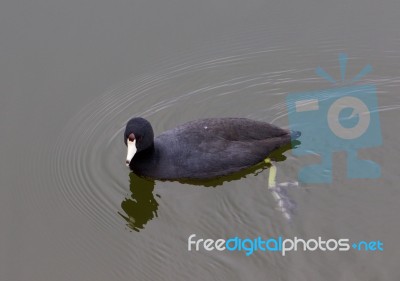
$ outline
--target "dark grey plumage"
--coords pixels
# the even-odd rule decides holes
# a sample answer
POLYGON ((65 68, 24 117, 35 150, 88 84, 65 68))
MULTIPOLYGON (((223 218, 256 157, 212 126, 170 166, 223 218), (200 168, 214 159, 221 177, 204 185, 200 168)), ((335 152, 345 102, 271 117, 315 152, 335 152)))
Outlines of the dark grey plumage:
POLYGON ((125 142, 130 133, 134 133, 137 140, 136 146, 138 150, 129 165, 132 170, 139 175, 155 179, 209 179, 227 175, 245 169, 263 161, 273 151, 285 145, 290 144, 291 140, 300 136, 300 132, 292 132, 264 122, 241 118, 217 118, 203 119, 186 123, 163 133, 153 140, 153 131, 149 122, 142 118, 133 118, 128 123, 124 135, 125 142))

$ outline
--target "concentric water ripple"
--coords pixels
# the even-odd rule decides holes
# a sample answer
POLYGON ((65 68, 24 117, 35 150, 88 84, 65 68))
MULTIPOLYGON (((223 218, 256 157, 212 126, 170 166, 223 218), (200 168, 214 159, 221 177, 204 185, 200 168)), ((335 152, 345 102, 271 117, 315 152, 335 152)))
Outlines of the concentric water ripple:
MULTIPOLYGON (((122 132, 127 121, 134 116, 146 117, 153 125, 156 134, 187 121, 205 117, 228 116, 239 116, 272 122, 284 127, 287 126, 287 109, 284 100, 285 94, 290 91, 317 88, 321 80, 315 77, 313 68, 295 67, 304 64, 301 53, 290 49, 270 48, 272 49, 248 50, 239 54, 229 55, 229 50, 224 57, 199 58, 195 61, 185 62, 165 67, 154 72, 128 81, 112 89, 83 108, 68 124, 61 133, 53 151, 52 173, 66 201, 77 210, 101 227, 113 227, 121 224, 121 220, 115 216, 120 209, 121 199, 128 194, 129 187, 129 172, 123 162, 125 150, 122 137, 122 132), (285 54, 293 57, 290 65, 281 65, 276 61, 276 57, 281 57, 285 54), (270 71, 271 64, 276 66, 274 71, 270 71)), ((398 80, 385 81, 376 79, 371 81, 376 85, 398 83, 398 80)), ((383 111, 398 109, 399 105, 384 105, 379 109, 383 111)))
POLYGON ((203 117, 231 115, 236 116, 246 116, 267 120, 275 111, 265 114, 266 107, 254 108, 246 107, 246 99, 253 94, 267 99, 266 90, 276 95, 282 94, 277 87, 288 82, 286 76, 297 73, 302 70, 293 69, 270 72, 257 71, 253 73, 238 71, 230 73, 230 69, 251 67, 261 59, 265 59, 282 50, 264 50, 238 55, 211 59, 188 65, 184 63, 158 71, 154 74, 133 79, 113 89, 81 110, 68 124, 60 135, 53 152, 52 174, 61 188, 66 200, 76 209, 101 225, 110 227, 119 222, 115 218, 115 211, 119 209, 120 197, 127 193, 129 185, 127 176, 129 172, 124 165, 123 159, 125 151, 122 139, 122 131, 127 120, 133 116, 143 116, 152 122, 157 133, 183 122, 203 117), (243 110, 231 110, 233 104, 243 103, 243 110))

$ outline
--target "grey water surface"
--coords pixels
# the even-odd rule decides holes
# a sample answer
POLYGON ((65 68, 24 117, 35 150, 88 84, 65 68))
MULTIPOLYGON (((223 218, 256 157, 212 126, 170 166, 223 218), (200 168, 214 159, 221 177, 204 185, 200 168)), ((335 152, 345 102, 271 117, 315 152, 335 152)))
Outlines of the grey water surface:
MULTIPOLYGON (((395 0, 314 1, 310 0, 288 1, 229 1, 225 0, 183 1, 86 1, 7 0, 0 2, 0 281, 39 280, 389 280, 399 280, 400 238, 399 132, 400 84, 400 2, 395 0), (379 179, 346 179, 346 153, 336 153, 333 158, 333 182, 329 184, 301 184, 296 188, 286 187, 282 195, 291 203, 292 217, 288 220, 268 186, 269 167, 259 168, 243 176, 206 186, 175 182, 147 181, 132 174, 125 166, 125 149, 122 132, 127 120, 135 115, 145 117, 152 123, 156 134, 191 120, 207 117, 246 117, 289 127, 285 99, 288 93, 326 89, 333 85, 314 74, 319 65, 336 78, 341 77, 337 58, 339 53, 348 53, 347 77, 352 78, 368 63, 374 69, 359 82, 376 84, 383 142, 382 146, 360 150, 360 157, 378 162, 383 172, 379 179), (225 239, 236 236, 253 238, 286 237, 364 240, 381 240, 384 245, 384 251, 298 251, 285 254, 258 251, 247 257, 245 252, 188 251, 187 238, 194 233, 198 238, 225 239)), ((317 160, 318 156, 295 157, 290 150, 283 153, 287 160, 275 162, 278 183, 295 182, 300 168, 306 163, 317 160)))

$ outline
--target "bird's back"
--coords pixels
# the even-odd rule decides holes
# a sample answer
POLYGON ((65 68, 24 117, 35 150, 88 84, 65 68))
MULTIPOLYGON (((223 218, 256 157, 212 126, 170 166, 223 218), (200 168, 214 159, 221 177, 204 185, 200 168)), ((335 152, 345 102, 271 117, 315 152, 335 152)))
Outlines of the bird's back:
POLYGON ((252 166, 262 161, 273 151, 284 145, 290 144, 291 139, 290 132, 267 123, 243 118, 214 118, 212 119, 203 119, 186 123, 163 133, 155 138, 155 152, 147 168, 142 169, 142 174, 151 173, 150 177, 161 179, 204 179, 227 175, 252 166))

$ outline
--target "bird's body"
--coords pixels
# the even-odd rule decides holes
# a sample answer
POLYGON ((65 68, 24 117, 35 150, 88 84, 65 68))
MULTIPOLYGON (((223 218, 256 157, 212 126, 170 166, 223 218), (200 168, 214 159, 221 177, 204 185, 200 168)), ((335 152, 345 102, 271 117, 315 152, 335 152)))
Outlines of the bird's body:
MULTIPOLYGON (((154 143, 144 149, 140 149, 140 139, 138 139, 137 152, 129 162, 129 166, 135 173, 149 178, 170 180, 179 179, 209 179, 234 173, 257 164, 264 160, 271 152, 285 145, 290 144, 292 138, 296 138, 300 135, 267 123, 243 118, 211 118, 198 120, 186 123, 163 133, 154 139, 154 143)), ((130 126, 130 122, 139 124, 148 122, 141 118, 133 118, 128 123, 124 138, 128 139, 131 132, 135 135, 141 136, 140 130, 147 126, 137 126, 136 133, 134 126, 130 126)))

